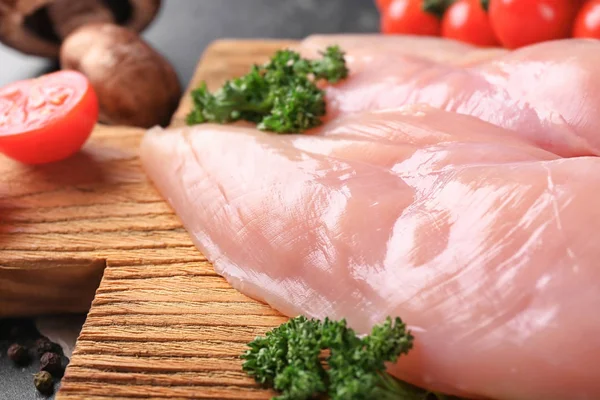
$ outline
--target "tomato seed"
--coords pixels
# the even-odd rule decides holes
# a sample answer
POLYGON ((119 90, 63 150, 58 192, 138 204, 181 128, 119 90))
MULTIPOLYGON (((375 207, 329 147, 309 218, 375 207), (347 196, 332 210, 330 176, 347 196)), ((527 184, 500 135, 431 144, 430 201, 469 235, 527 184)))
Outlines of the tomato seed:
POLYGON ((32 88, 32 89, 27 100, 27 104, 28 108, 32 108, 34 109, 42 107, 46 102, 46 101, 40 89, 36 87, 37 88, 32 88))
POLYGON ((60 105, 64 104, 66 100, 69 96, 67 93, 60 93, 60 94, 52 96, 49 100, 50 103, 54 105, 60 105))

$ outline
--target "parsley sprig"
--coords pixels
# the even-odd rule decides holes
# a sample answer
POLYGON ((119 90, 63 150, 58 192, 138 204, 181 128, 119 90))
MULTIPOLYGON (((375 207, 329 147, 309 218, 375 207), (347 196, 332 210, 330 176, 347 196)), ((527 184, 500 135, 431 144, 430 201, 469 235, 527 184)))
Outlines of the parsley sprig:
POLYGON ((304 400, 327 394, 331 400, 366 400, 370 399, 393 400, 423 400, 432 395, 439 399, 446 399, 441 395, 434 394, 397 380, 385 372, 385 362, 396 362, 400 355, 408 353, 413 346, 413 337, 399 317, 394 320, 388 317, 384 323, 373 328, 371 334, 361 338, 347 325, 345 320, 337 321, 326 319, 322 321, 300 317, 292 319, 249 343, 249 348, 242 356, 243 362, 243 370, 263 386, 272 388, 281 393, 277 400, 304 400), (325 358, 324 352, 329 353, 325 358))
POLYGON ((228 81, 214 93, 210 93, 205 82, 192 92, 193 110, 187 117, 187 124, 192 125, 210 122, 223 124, 243 120, 256 123, 258 129, 280 133, 299 133, 320 125, 326 110, 324 91, 317 86, 318 81, 323 80, 334 83, 346 78, 348 74, 344 54, 338 46, 332 46, 327 48, 320 59, 311 60, 302 58, 299 53, 291 50, 278 50, 267 64, 253 66, 248 74, 228 81))

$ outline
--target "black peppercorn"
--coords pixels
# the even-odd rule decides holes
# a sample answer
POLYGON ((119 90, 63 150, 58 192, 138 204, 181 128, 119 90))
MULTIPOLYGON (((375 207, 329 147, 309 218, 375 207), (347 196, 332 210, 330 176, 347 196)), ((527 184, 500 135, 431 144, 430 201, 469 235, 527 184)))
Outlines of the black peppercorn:
POLYGON ((35 351, 38 358, 41 358, 44 354, 49 352, 54 353, 61 354, 62 350, 58 344, 51 342, 47 337, 42 337, 37 339, 35 343, 35 351))
POLYGON ((60 355, 55 353, 47 352, 41 357, 40 362, 40 370, 49 372, 51 374, 55 377, 62 377, 64 370, 62 364, 62 360, 60 355))
POLYGON ((7 354, 9 359, 13 361, 16 365, 23 366, 27 365, 30 361, 29 353, 27 349, 23 346, 16 343, 11 345, 8 349, 7 354))
POLYGON ((46 371, 42 371, 34 374, 34 384, 37 390, 41 393, 45 395, 52 394, 54 387, 54 379, 50 373, 46 371))

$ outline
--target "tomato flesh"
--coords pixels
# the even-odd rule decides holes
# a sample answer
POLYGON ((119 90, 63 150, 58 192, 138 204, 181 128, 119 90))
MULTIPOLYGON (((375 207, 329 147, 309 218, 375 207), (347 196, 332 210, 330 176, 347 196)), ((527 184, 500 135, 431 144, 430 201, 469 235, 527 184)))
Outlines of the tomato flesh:
POLYGON ((9 157, 26 164, 39 164, 57 161, 67 158, 77 152, 88 139, 98 119, 99 109, 97 96, 86 77, 79 72, 66 70, 46 75, 39 78, 16 82, 0 89, 0 151, 9 157))
POLYGON ((395 0, 381 13, 381 31, 385 34, 403 34, 420 35, 437 36, 440 34, 441 26, 439 18, 423 10, 423 0, 395 0))
POLYGON ((600 39, 600 0, 594 0, 586 3, 579 11, 576 18, 573 33, 573 37, 578 38, 591 38, 600 39))
POLYGON ((389 6, 392 2, 394 0, 375 0, 376 7, 377 7, 380 12, 382 12, 386 11, 389 6))
POLYGON ((490 20, 487 13, 483 8, 480 0, 459 0, 451 5, 446 11, 442 20, 442 36, 448 38, 457 40, 479 46, 498 46, 499 42, 491 26, 490 20))
POLYGON ((489 7, 489 15, 494 32, 504 47, 513 49, 540 42, 565 38, 569 37, 576 10, 576 4, 571 0, 490 0, 489 7))

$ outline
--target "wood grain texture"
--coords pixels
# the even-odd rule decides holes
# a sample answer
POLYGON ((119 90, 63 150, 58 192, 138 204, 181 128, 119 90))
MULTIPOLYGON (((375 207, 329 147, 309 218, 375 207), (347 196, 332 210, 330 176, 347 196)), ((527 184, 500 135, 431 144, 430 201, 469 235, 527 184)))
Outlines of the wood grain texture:
MULTIPOLYGON (((233 290, 194 246, 177 217, 148 181, 140 166, 137 149, 144 131, 132 128, 98 127, 83 151, 72 159, 52 165, 34 168, 22 166, 5 159, 0 160, 0 316, 83 311, 91 307, 58 396, 58 400, 137 398, 160 399, 267 399, 273 394, 259 388, 241 372, 239 356, 250 339, 287 320, 272 309, 233 290)), ((204 79, 213 90, 226 79, 244 73, 252 63, 265 61, 276 49, 296 44, 288 41, 233 41, 217 41, 206 52, 173 120, 173 126, 181 125, 190 108, 189 91, 204 79)))

